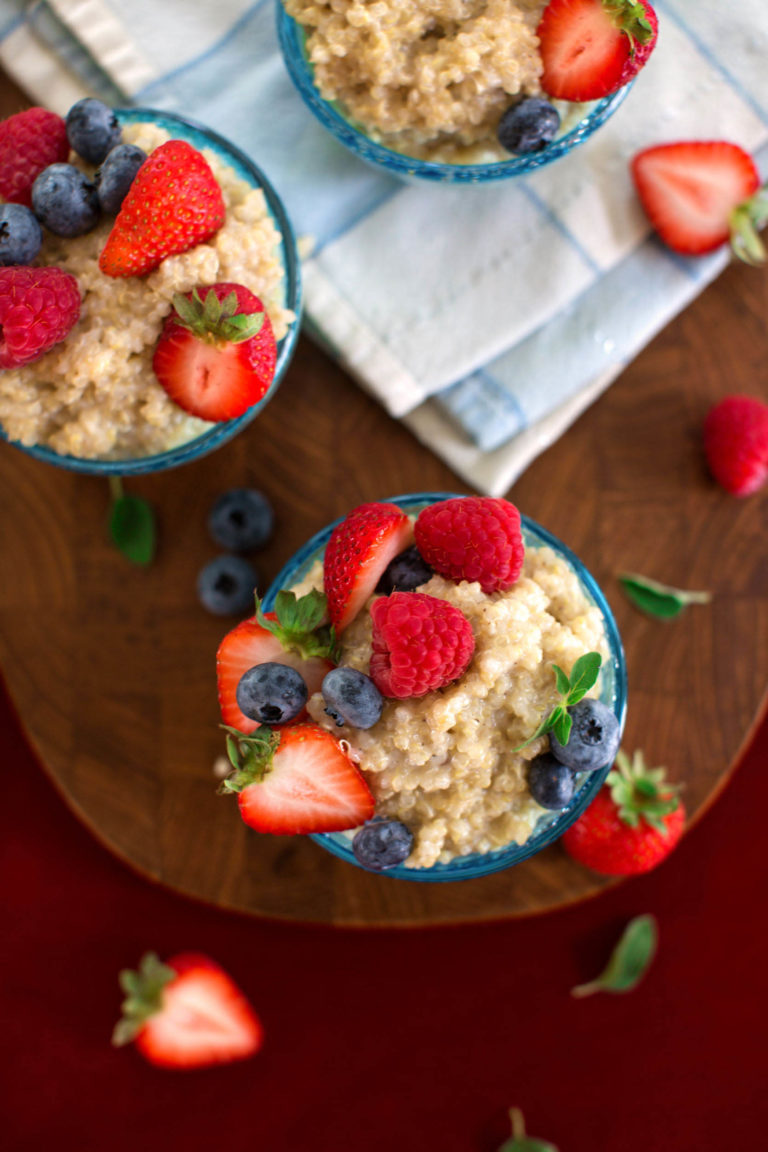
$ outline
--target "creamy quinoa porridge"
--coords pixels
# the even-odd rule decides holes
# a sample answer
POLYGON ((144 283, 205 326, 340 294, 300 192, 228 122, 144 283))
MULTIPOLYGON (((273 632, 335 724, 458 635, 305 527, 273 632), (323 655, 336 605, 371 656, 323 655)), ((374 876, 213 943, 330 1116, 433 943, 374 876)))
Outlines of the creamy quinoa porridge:
POLYGON ((360 124, 371 138, 399 152, 419 158, 451 163, 506 157, 496 142, 496 129, 503 113, 517 98, 538 93, 542 67, 536 31, 547 0, 283 0, 287 13, 306 29, 306 50, 321 97, 338 102, 350 119, 360 124))
MULTIPOLYGON (((77 278, 82 298, 81 317, 66 339, 29 366, 0 372, 0 421, 8 438, 27 446, 38 444, 80 458, 127 459, 161 453, 205 433, 212 425, 187 414, 170 399, 152 372, 152 353, 175 294, 224 280, 242 284, 263 300, 278 342, 296 317, 285 305, 284 269, 280 252, 281 236, 269 212, 263 192, 246 182, 210 148, 202 151, 222 189, 226 210, 226 222, 209 241, 165 260, 146 277, 113 278, 100 272, 97 261, 114 221, 106 216, 93 231, 71 240, 46 232, 38 263, 56 265, 77 278)), ((150 122, 124 125, 123 140, 150 152, 169 139, 171 134, 150 122)))
MULTIPOLYGON (((414 846, 405 866, 423 869, 467 854, 488 852, 514 843, 523 844, 544 812, 531 798, 526 781, 526 764, 546 748, 544 736, 516 753, 556 702, 552 664, 558 664, 569 675, 576 660, 590 650, 608 654, 603 616, 587 597, 572 569, 550 547, 527 547, 521 576, 510 591, 485 595, 477 583, 454 583, 436 574, 418 590, 456 605, 470 621, 477 646, 469 667, 458 681, 418 699, 386 700, 380 721, 365 731, 344 726, 343 737, 375 796, 377 814, 402 821, 414 834, 414 846)), ((363 610, 341 635, 341 662, 367 673, 371 650, 371 615, 363 610)), ((310 698, 309 713, 319 725, 339 734, 325 711, 321 694, 310 698)), ((297 595, 323 585, 322 565, 319 560, 296 589, 297 595)))

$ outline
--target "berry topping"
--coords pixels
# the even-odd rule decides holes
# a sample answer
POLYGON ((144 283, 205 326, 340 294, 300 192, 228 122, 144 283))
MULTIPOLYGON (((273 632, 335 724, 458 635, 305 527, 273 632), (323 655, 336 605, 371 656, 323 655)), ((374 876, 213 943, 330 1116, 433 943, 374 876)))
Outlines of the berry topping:
POLYGON ((364 778, 333 736, 313 723, 304 723, 274 731, 264 726, 249 736, 229 729, 228 750, 235 771, 222 783, 222 792, 237 792, 240 812, 244 822, 258 831, 282 834, 304 834, 339 831, 356 827, 373 815, 374 802, 364 778))
POLYGON ((694 141, 669 143, 645 149, 632 158, 631 173, 644 211, 663 242, 676 251, 686 255, 702 255, 730 242, 735 254, 749 263, 761 263, 766 253, 756 230, 768 219, 768 201, 764 192, 759 192, 760 176, 751 156, 739 146, 725 141, 694 141))
POLYGON ((234 552, 249 552, 265 546, 271 537, 274 525, 274 513, 270 502, 263 493, 255 489, 233 489, 222 494, 215 502, 208 517, 208 528, 214 542, 234 552))
POLYGON ((54 266, 40 268, 14 267, 0 269, 0 369, 16 368, 34 361, 67 336, 80 316, 80 296, 76 278, 54 266))
POLYGON ((632 875, 647 872, 661 863, 678 843, 683 833, 685 813, 676 788, 666 782, 664 768, 646 769, 642 753, 636 752, 631 762, 623 752, 618 752, 616 763, 596 797, 582 815, 563 835, 562 842, 569 854, 581 863, 604 875, 632 875))
POLYGON ((117 215, 140 167, 147 160, 147 154, 139 147, 129 144, 119 144, 110 151, 94 175, 94 182, 97 188, 99 202, 102 210, 111 215, 117 215))
POLYGON ((371 679, 361 671, 347 666, 332 669, 323 680, 321 690, 325 704, 325 712, 332 717, 338 726, 347 724, 360 729, 370 729, 380 718, 383 706, 383 700, 381 694, 371 679))
POLYGON ((537 30, 543 66, 541 86, 550 97, 577 102, 596 100, 613 93, 628 83, 646 63, 657 41, 657 16, 647 0, 549 0, 537 30))
POLYGON ((201 954, 179 954, 162 963, 155 954, 149 953, 142 958, 138 971, 126 970, 120 973, 120 984, 127 997, 123 1004, 123 1017, 115 1027, 111 1042, 118 1046, 133 1042, 149 1063, 166 1068, 200 1068, 247 1058, 260 1048, 263 1035, 261 1023, 247 1000, 226 972, 210 958, 201 954))
POLYGON ((574 771, 594 771, 612 762, 617 752, 621 736, 619 722, 612 709, 602 702, 591 698, 585 698, 567 709, 572 722, 567 741, 562 744, 554 730, 550 732, 550 747, 553 757, 574 771))
POLYGON ((65 121, 59 116, 41 107, 34 107, 18 113, 0 123, 0 196, 7 201, 30 206, 32 186, 37 176, 49 165, 68 160, 69 150, 65 121))
POLYGON ((415 527, 416 544, 425 560, 441 575, 455 582, 466 581, 479 582, 485 594, 512 588, 519 577, 524 557, 520 515, 515 506, 505 500, 486 497, 461 497, 433 504, 420 512, 415 527))
POLYGON ((42 241, 42 233, 38 221, 29 208, 21 204, 9 203, 0 206, 0 266, 29 265, 38 255, 42 241))
POLYGON ((703 433, 704 449, 709 468, 716 481, 727 491, 737 496, 747 496, 762 487, 768 477, 768 405, 752 397, 741 395, 733 395, 724 398, 709 411, 704 423, 703 433))
POLYGON ((155 269, 167 256, 183 252, 211 238, 225 221, 225 206, 221 190, 205 157, 185 141, 171 140, 156 148, 139 170, 127 194, 99 259, 99 266, 104 273, 114 277, 143 275, 155 269))
POLYGON ((376 591, 385 595, 397 590, 402 591, 411 591, 426 583, 433 575, 433 569, 426 563, 414 544, 393 559, 383 573, 376 587, 376 591))
POLYGON ((197 580, 197 588, 198 596, 203 606, 216 615, 232 615, 241 614, 249 609, 254 601, 254 594, 258 579, 258 573, 248 561, 238 556, 222 555, 213 559, 200 570, 197 580))
POLYGON ((536 97, 529 97, 507 109, 502 116, 497 129, 497 137, 502 147, 511 153, 528 154, 541 151, 557 134, 560 124, 560 116, 556 108, 547 100, 536 97))
POLYGON ((298 671, 289 665, 273 662, 266 662, 250 668, 241 678, 236 689, 236 701, 238 706, 247 717, 261 724, 276 725, 284 724, 294 719, 304 710, 308 697, 307 685, 298 671))
POLYGON ((400 508, 390 503, 370 503, 356 507, 334 528, 325 551, 324 562, 324 582, 331 622, 339 632, 348 626, 374 592, 381 577, 392 559, 412 543, 413 533, 410 519, 400 508))
POLYGON ((352 841, 352 851, 358 863, 365 867, 375 871, 382 871, 404 862, 411 853, 413 842, 413 833, 400 821, 381 818, 374 818, 357 831, 352 841))
POLYGON ((96 187, 81 170, 67 163, 59 163, 48 166, 36 179, 32 188, 32 208, 39 221, 52 233, 70 239, 91 231, 99 221, 100 209, 96 187))
POLYGON ((560 762, 551 754, 545 753, 532 760, 528 767, 528 783, 531 796, 538 805, 549 810, 559 810, 567 807, 573 798, 575 787, 574 777, 570 768, 560 762))
POLYGON ((333 666, 334 646, 330 631, 325 625, 325 598, 315 591, 297 600, 292 593, 282 592, 276 598, 275 613, 263 614, 257 600, 256 614, 238 625, 225 636, 219 646, 216 659, 219 704, 224 723, 246 734, 258 727, 258 723, 244 715, 237 703, 237 687, 243 675, 254 666, 267 662, 275 662, 295 668, 306 683, 309 695, 319 692, 324 678, 333 666))
POLYGON ((370 677, 383 695, 394 698, 418 697, 450 684, 464 673, 473 655, 475 644, 470 622, 460 610, 446 601, 418 592, 394 592, 390 596, 377 599, 371 606, 373 625, 370 677))
POLYGON ((276 360, 276 344, 271 324, 261 300, 240 284, 220 283, 206 289, 204 301, 195 289, 190 295, 174 295, 174 310, 166 320, 153 357, 153 369, 159 381, 173 401, 188 413, 208 421, 221 421, 241 416, 267 393, 274 376, 276 360))
POLYGON ((69 143, 74 151, 90 164, 100 164, 111 150, 121 143, 121 129, 117 117, 109 106, 94 98, 84 98, 75 103, 70 109, 66 118, 66 129, 69 143))

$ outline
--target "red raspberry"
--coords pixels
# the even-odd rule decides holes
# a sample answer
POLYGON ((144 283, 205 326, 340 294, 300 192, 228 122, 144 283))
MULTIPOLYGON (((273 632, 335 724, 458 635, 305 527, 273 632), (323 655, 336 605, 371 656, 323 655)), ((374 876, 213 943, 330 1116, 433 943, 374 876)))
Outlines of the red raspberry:
POLYGON ((709 411, 704 423, 703 433, 705 454, 711 473, 721 486, 736 496, 746 496, 760 488, 768 477, 768 405, 752 397, 741 395, 733 395, 724 398, 709 411))
POLYGON ((65 121, 58 115, 41 107, 33 107, 14 115, 0 123, 0 195, 7 201, 31 206, 31 189, 35 179, 45 168, 54 163, 67 161, 70 153, 65 121))
POLYGON ((420 513, 415 526, 416 543, 423 559, 445 578, 458 582, 462 581, 479 582, 485 594, 509 589, 517 581, 522 567, 524 555, 520 515, 516 507, 506 500, 487 497, 465 497, 452 499, 429 506, 420 513))
POLYGON ((470 623, 461 611, 446 601, 419 592, 394 592, 389 596, 376 599, 371 607, 373 625, 370 676, 381 693, 386 696, 400 699, 420 696, 445 686, 460 677, 466 669, 474 652, 475 642, 470 623))
POLYGON ((54 266, 36 268, 18 266, 0 269, 0 369, 16 368, 36 360, 57 343, 64 339, 79 318, 80 310, 80 293, 75 277, 54 266))

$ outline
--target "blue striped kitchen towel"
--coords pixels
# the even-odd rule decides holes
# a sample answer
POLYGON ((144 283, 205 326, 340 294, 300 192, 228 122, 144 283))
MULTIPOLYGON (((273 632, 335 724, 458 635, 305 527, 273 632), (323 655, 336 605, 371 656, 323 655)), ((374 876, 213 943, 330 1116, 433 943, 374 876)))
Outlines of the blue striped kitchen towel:
POLYGON ((236 142, 270 174, 300 234, 312 239, 304 270, 306 310, 312 328, 365 388, 476 489, 497 495, 594 400, 649 339, 725 266, 726 252, 695 261, 679 259, 651 238, 628 177, 628 158, 643 145, 680 138, 729 138, 768 161, 768 6, 762 1, 658 0, 660 43, 621 107, 606 126, 572 155, 523 179, 478 188, 403 184, 351 156, 317 124, 295 93, 282 63, 275 32, 275 0, 32 0, 0 0, 0 62, 34 100, 62 112, 84 94, 184 113, 215 128, 236 142))

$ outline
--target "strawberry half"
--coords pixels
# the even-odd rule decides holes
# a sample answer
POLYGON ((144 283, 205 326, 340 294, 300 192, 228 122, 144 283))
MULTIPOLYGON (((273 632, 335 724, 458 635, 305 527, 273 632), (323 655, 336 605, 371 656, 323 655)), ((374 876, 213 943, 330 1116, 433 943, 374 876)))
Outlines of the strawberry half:
POLYGON ((209 287, 203 300, 196 289, 186 295, 174 294, 174 311, 167 317, 153 356, 153 369, 157 378, 172 400, 185 411, 204 420, 217 422, 238 417, 265 395, 274 377, 277 351, 271 323, 261 300, 242 285, 222 282, 209 287))
POLYGON ((231 731, 228 748, 236 770, 223 783, 221 792, 237 792, 240 812, 245 823, 260 832, 279 834, 304 834, 339 831, 354 828, 373 817, 374 799, 361 773, 331 734, 312 722, 272 730, 264 725, 249 737, 231 731))
POLYGON ((759 190, 760 176, 751 156, 739 146, 725 141, 682 141, 650 147, 637 154, 631 162, 631 173, 645 213, 663 241, 674 250, 687 255, 700 255, 711 251, 730 241, 736 255, 750 263, 761 263, 766 254, 756 230, 768 219, 768 199, 759 190))
POLYGON ((549 0, 537 30, 543 67, 540 86, 550 97, 578 102, 601 99, 627 84, 647 61, 657 41, 657 14, 646 0, 549 0))
POLYGON ((382 575, 392 559, 413 543, 413 527, 408 515, 392 503, 372 503, 355 507, 333 531, 324 554, 324 584, 330 618, 337 631, 342 631, 355 617, 375 590, 382 575))
POLYGON ((181 253, 211 238, 224 223, 226 211, 221 189, 205 157, 184 140, 170 140, 156 148, 140 168, 124 200, 99 259, 100 270, 111 277, 141 276, 155 269, 168 256, 181 253))
POLYGON ((291 592, 280 592, 276 599, 276 612, 263 614, 257 598, 255 616, 240 623, 223 638, 217 651, 216 662, 219 703, 224 724, 248 735, 260 726, 258 722, 245 716, 238 706, 236 699, 237 686, 244 673, 254 666, 270 661, 290 666, 301 674, 307 686, 309 696, 319 691, 325 675, 334 667, 335 643, 333 635, 325 625, 326 601, 323 595, 314 591, 298 599, 291 592))
POLYGON ((112 1043, 119 1046, 133 1041, 146 1060, 159 1067, 185 1069, 198 1068, 244 1059, 260 1049, 263 1036, 261 1023, 247 1000, 226 972, 210 958, 201 954, 180 954, 163 963, 151 952, 143 957, 138 971, 126 970, 120 973, 120 983, 127 996, 123 1004, 123 1017, 115 1027, 112 1043))

